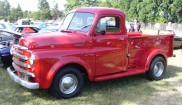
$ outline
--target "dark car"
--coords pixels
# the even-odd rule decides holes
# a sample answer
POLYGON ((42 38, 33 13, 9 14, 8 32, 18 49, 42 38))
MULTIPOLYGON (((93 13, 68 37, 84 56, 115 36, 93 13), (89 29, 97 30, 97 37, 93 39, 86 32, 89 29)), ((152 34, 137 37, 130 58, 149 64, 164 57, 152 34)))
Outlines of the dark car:
POLYGON ((5 64, 11 64, 12 62, 12 57, 10 53, 10 50, 11 46, 15 40, 15 39, 20 38, 22 34, 20 33, 3 30, 0 30, 2 32, 7 33, 5 34, 9 34, 14 37, 12 38, 14 39, 8 40, 4 40, 2 41, 1 39, 0 44, 0 58, 2 63, 5 64))
POLYGON ((173 45, 174 49, 182 49, 182 36, 176 36, 174 37, 174 41, 173 45))
POLYGON ((0 45, 1 43, 2 42, 10 40, 13 40, 14 38, 13 34, 6 32, 5 32, 1 30, 0 33, 0 45))
POLYGON ((0 49, 0 53, 1 61, 3 64, 10 65, 12 64, 12 55, 10 53, 11 46, 8 46, 0 49))
POLYGON ((40 29, 41 28, 36 27, 38 26, 30 25, 20 25, 16 26, 16 27, 14 31, 20 33, 38 33, 40 29))
POLYGON ((5 30, 0 30, 0 45, 2 41, 14 40, 12 39, 14 39, 14 35, 13 37, 14 33, 38 33, 40 29, 38 27, 30 25, 19 25, 21 26, 16 26, 16 27, 13 31, 5 30))
POLYGON ((11 39, 0 41, 0 54, 1 60, 3 64, 11 64, 12 62, 12 57, 10 53, 10 51, 12 43, 17 43, 19 38, 23 35, 25 34, 23 33, 38 33, 38 32, 40 29, 35 26, 28 25, 26 26, 27 25, 21 26, 15 27, 17 28, 13 31, 15 32, 13 32, 2 30, 0 32, 5 32, 9 34, 12 34, 10 35, 14 37, 11 39))

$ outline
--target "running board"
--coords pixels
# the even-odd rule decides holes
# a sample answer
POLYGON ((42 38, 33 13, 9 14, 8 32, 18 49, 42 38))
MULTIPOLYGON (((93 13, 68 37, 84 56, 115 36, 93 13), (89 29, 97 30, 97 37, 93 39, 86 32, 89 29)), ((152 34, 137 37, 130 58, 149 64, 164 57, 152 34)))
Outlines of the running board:
POLYGON ((101 81, 113 79, 118 78, 129 76, 137 74, 141 74, 146 72, 146 70, 144 69, 138 68, 136 69, 129 69, 126 71, 122 72, 109 75, 99 76, 94 78, 94 81, 101 81))

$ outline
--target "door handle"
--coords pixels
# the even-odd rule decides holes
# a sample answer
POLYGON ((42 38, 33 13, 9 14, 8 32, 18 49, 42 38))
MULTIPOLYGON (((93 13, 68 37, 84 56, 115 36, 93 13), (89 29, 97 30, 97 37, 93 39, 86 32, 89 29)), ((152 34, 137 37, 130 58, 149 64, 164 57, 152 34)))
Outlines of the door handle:
POLYGON ((111 42, 107 42, 107 45, 111 45, 113 43, 111 42))
POLYGON ((123 38, 119 38, 120 41, 123 41, 125 39, 123 38))

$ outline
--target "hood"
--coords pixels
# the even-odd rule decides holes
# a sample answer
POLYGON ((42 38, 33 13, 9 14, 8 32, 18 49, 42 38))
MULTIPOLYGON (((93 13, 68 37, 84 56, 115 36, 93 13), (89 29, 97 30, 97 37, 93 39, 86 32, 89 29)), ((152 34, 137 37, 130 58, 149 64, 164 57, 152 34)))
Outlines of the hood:
POLYGON ((21 38, 19 42, 21 46, 24 46, 28 48, 29 49, 42 49, 59 48, 69 48, 84 47, 85 43, 85 39, 86 35, 81 34, 73 33, 57 32, 59 33, 52 33, 42 34, 38 34, 26 35, 21 38))

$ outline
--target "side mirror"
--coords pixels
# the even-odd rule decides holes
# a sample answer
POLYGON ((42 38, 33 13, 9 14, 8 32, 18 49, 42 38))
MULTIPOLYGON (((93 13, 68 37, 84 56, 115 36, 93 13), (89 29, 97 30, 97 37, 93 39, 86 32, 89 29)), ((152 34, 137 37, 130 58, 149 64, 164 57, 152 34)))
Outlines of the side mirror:
POLYGON ((106 34, 106 30, 100 30, 100 32, 98 32, 102 35, 105 35, 106 34))

